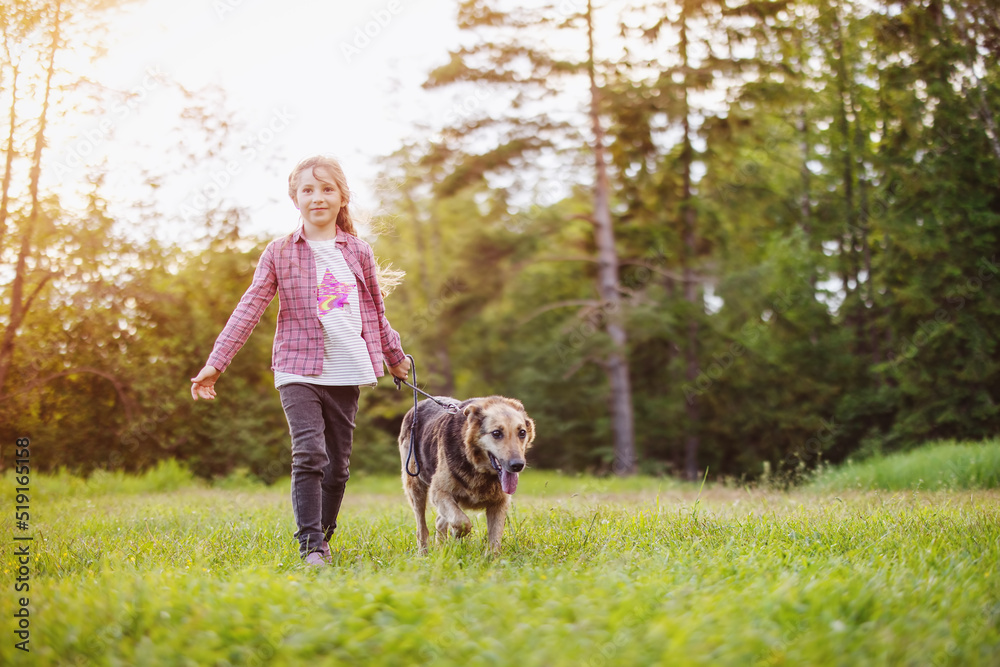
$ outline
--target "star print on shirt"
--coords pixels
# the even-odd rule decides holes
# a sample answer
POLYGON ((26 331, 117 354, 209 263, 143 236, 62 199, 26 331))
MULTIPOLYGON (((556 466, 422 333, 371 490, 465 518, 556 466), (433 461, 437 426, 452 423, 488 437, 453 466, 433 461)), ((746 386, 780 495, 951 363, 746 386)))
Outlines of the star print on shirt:
POLYGON ((317 307, 319 316, 321 317, 336 308, 343 308, 347 303, 348 297, 352 289, 356 289, 356 285, 350 285, 339 282, 331 272, 327 269, 323 278, 318 287, 318 302, 317 307))

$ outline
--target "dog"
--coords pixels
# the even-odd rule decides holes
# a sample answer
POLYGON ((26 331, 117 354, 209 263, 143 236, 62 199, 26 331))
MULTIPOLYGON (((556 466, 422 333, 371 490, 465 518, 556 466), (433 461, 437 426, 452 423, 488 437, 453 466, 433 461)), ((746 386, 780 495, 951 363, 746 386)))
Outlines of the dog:
POLYGON ((453 408, 449 410, 432 400, 423 400, 416 406, 417 426, 414 430, 414 409, 410 409, 404 417, 399 437, 403 488, 415 515, 418 552, 426 555, 429 535, 425 515, 428 498, 437 511, 436 528, 439 537, 464 537, 471 531, 472 523, 462 509, 485 509, 489 549, 498 554, 511 496, 516 491, 519 473, 526 467, 525 454, 535 438, 535 425, 519 400, 498 396, 489 396, 461 401, 448 397, 435 397, 453 408), (419 476, 411 476, 406 470, 411 431, 415 437, 415 455, 419 464, 419 476))

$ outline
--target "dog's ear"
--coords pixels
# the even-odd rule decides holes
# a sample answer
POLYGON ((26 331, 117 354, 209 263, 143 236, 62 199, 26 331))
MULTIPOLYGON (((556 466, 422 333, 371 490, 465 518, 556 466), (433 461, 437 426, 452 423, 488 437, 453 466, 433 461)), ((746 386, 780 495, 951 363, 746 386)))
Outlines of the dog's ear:
POLYGON ((464 413, 467 418, 472 419, 481 412, 481 406, 477 403, 471 403, 464 408, 464 413))
POLYGON ((525 449, 529 448, 532 446, 535 436, 535 422, 525 413, 524 415, 526 423, 525 429, 527 433, 527 436, 525 440, 525 449))
POLYGON ((526 412, 522 402, 517 399, 507 397, 503 397, 503 401, 504 401, 516 409, 522 412, 526 412))

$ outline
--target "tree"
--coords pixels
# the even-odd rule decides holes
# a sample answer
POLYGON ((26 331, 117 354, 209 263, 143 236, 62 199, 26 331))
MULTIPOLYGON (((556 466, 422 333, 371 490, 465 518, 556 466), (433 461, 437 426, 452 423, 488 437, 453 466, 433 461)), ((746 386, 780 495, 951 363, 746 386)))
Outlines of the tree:
MULTIPOLYGON (((570 153, 570 166, 585 150, 594 156, 593 209, 588 217, 593 225, 596 256, 593 260, 597 269, 596 283, 599 300, 588 305, 600 312, 610 344, 599 359, 608 378, 610 410, 614 427, 613 469, 621 475, 635 472, 634 431, 627 357, 627 339, 623 318, 617 256, 610 207, 610 186, 606 165, 598 73, 601 65, 594 56, 594 15, 590 2, 582 12, 549 7, 533 11, 522 7, 506 10, 487 0, 467 0, 459 6, 459 23, 463 29, 489 32, 493 37, 451 54, 451 62, 431 73, 427 86, 436 87, 466 83, 500 87, 511 93, 511 104, 504 114, 480 115, 445 131, 446 135, 471 141, 500 130, 502 139, 485 153, 460 157, 454 168, 455 176, 445 181, 442 193, 488 175, 515 173, 527 157, 535 157, 536 164, 563 152, 570 153), (589 87, 589 113, 591 136, 585 140, 580 138, 572 113, 563 121, 554 113, 539 113, 539 101, 545 99, 548 106, 560 93, 556 80, 577 77, 585 74, 589 87), (570 30, 583 25, 586 56, 549 49, 527 29, 570 30)), ((526 172, 539 172, 530 163, 526 172)))
POLYGON ((605 157, 604 132, 602 125, 600 89, 597 84, 596 62, 594 52, 594 19, 592 1, 588 0, 585 18, 588 48, 587 69, 590 87, 590 111, 595 172, 593 216, 594 232, 597 248, 599 292, 606 315, 605 328, 612 344, 604 361, 611 391, 611 408, 615 434, 614 450, 615 454, 613 470, 619 474, 630 474, 636 471, 635 443, 631 386, 627 357, 627 339, 624 323, 618 260, 610 208, 610 188, 605 157))
POLYGON ((64 91, 87 81, 79 75, 62 76, 67 82, 61 83, 56 79, 65 74, 58 64, 58 57, 69 47, 97 53, 100 49, 93 41, 99 39, 104 18, 109 10, 124 4, 127 0, 44 0, 37 2, 21 1, 10 3, 0 13, 5 58, 0 68, 0 81, 10 78, 10 90, 4 92, 5 102, 9 105, 3 179, 0 186, 0 260, 13 264, 4 299, 4 329, 0 339, 0 397, 10 391, 9 381, 19 333, 41 293, 59 277, 61 268, 51 261, 40 241, 47 229, 58 224, 59 204, 42 191, 43 153, 49 139, 49 125, 66 102, 64 91), (37 117, 29 120, 18 116, 25 89, 35 92, 40 105, 37 117), (11 194, 15 184, 27 190, 27 202, 17 200, 11 194), (26 127, 32 128, 26 137, 21 129, 26 127))
POLYGON ((1000 307, 997 296, 998 274, 995 250, 1000 231, 1000 162, 992 147, 995 136, 989 119, 999 100, 1000 71, 994 56, 1000 30, 995 12, 987 11, 986 3, 927 0, 900 3, 899 11, 879 16, 878 37, 888 55, 882 97, 891 108, 883 142, 894 154, 889 162, 896 177, 892 203, 885 217, 886 236, 891 238, 878 271, 886 285, 886 305, 881 326, 886 330, 886 355, 874 369, 885 378, 884 400, 893 408, 893 419, 870 436, 875 444, 891 449, 934 438, 975 438, 995 430, 1000 419, 995 335, 1000 307))
MULTIPOLYGON (((8 372, 12 364, 16 335, 37 296, 51 278, 53 274, 46 272, 36 280, 26 295, 26 283, 29 279, 28 258, 32 251, 32 239, 39 224, 41 214, 39 188, 42 152, 45 144, 56 55, 60 48, 63 13, 62 0, 57 0, 54 7, 48 8, 46 19, 50 30, 50 42, 47 53, 41 109, 34 136, 29 178, 30 209, 21 231, 21 239, 10 294, 10 307, 9 318, 0 345, 0 396, 4 391, 8 372)), ((13 130, 8 139, 7 171, 5 171, 3 199, 0 218, 6 219, 13 148, 13 130)), ((15 107, 17 100, 14 87, 11 102, 11 126, 14 124, 15 107)), ((16 64, 13 68, 15 83, 18 69, 16 64)))
MULTIPOLYGON (((668 277, 667 286, 672 293, 679 282, 683 301, 683 330, 673 334, 683 341, 684 366, 682 386, 692 387, 700 373, 700 333, 706 309, 698 270, 708 249, 698 229, 700 207, 696 170, 703 165, 695 145, 701 131, 701 120, 708 113, 698 109, 694 97, 716 87, 717 74, 728 69, 714 51, 713 38, 723 33, 718 25, 719 3, 683 1, 676 8, 660 2, 637 8, 638 19, 622 31, 635 36, 632 58, 642 66, 625 69, 619 76, 621 92, 611 113, 617 116, 616 127, 622 128, 616 154, 621 172, 638 171, 635 184, 624 189, 627 196, 636 197, 629 216, 634 224, 671 226, 669 245, 680 248, 675 257, 680 269, 678 277, 668 277), (649 206, 655 196, 672 213, 667 220, 657 220, 649 206), (680 133, 677 144, 658 146, 655 137, 670 128, 680 133), (649 160, 659 160, 654 178, 647 177, 649 160), (640 45, 646 44, 649 55, 644 59, 640 57, 640 45)), ((702 417, 697 392, 685 391, 685 426, 682 462, 683 474, 690 479, 698 478, 701 421, 702 417)))

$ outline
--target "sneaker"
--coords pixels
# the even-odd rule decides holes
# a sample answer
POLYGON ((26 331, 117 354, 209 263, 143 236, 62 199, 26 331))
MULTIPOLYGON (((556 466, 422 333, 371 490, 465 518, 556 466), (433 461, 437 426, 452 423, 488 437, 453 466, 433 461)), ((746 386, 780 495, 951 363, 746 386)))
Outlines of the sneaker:
POLYGON ((332 563, 332 558, 328 542, 322 542, 322 549, 319 551, 313 551, 306 555, 304 559, 305 563, 312 566, 320 566, 332 563))
POLYGON ((311 552, 305 556, 304 562, 308 565, 319 567, 324 565, 329 562, 323 555, 321 552, 311 552))

